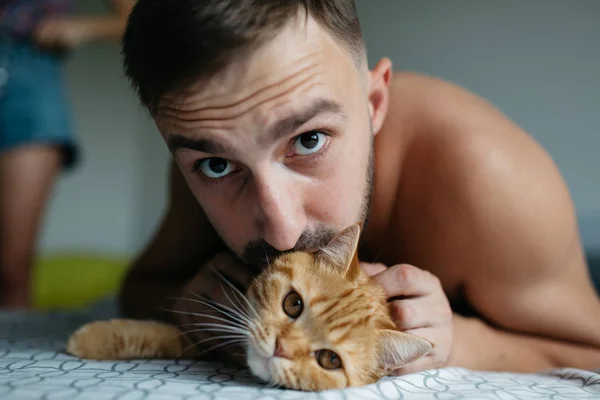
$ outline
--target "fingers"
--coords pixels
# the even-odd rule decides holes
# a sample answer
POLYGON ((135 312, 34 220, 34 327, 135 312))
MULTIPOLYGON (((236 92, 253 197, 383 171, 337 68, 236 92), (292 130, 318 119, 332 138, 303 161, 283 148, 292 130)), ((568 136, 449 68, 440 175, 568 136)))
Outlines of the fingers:
POLYGON ((401 264, 390 267, 371 278, 377 283, 382 286, 387 294, 389 298, 404 296, 423 296, 435 290, 439 284, 439 279, 429 272, 407 264, 401 264))
POLYGON ((378 263, 371 263, 361 262, 360 264, 360 268, 370 277, 380 273, 386 270, 387 268, 384 264, 378 263))
POLYGON ((388 296, 390 315, 398 330, 420 337, 430 342, 433 348, 429 354, 402 367, 393 373, 397 375, 405 374, 443 367, 447 362, 451 350, 453 332, 452 325, 452 311, 447 297, 438 278, 429 272, 407 264, 399 264, 375 274, 371 278, 373 282, 382 286, 388 296))
POLYGON ((419 300, 407 299, 409 300, 400 300, 392 301, 389 305, 391 317, 398 329, 403 331, 407 330, 427 327, 431 325, 431 314, 427 310, 423 310, 423 305, 420 306, 419 300))
POLYGON ((419 298, 399 300, 395 300, 389 303, 391 317, 398 329, 403 331, 433 327, 431 326, 445 325, 450 322, 451 316, 450 305, 443 299, 439 299, 437 295, 419 298))

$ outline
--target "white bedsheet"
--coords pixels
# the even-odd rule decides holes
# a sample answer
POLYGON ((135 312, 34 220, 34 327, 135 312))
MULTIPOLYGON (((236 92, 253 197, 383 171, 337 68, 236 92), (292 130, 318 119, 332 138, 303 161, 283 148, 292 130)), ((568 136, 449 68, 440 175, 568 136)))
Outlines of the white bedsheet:
POLYGON ((87 362, 64 354, 65 340, 72 331, 86 321, 114 316, 112 303, 106 302, 83 312, 55 312, 47 314, 17 313, 0 313, 0 399, 88 399, 92 400, 113 399, 177 400, 182 399, 232 399, 236 400, 263 399, 366 399, 600 399, 600 372, 565 369, 530 375, 482 372, 453 368, 429 371, 405 376, 385 379, 374 385, 337 391, 310 393, 268 388, 253 378, 249 372, 213 363, 161 360, 137 360, 125 362, 87 362))

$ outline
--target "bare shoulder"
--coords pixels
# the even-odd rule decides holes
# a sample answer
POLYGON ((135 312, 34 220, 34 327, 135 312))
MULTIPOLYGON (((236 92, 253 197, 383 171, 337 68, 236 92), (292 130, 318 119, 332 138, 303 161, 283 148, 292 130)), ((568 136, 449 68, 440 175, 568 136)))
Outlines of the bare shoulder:
MULTIPOLYGON (((492 104, 485 99, 461 87, 439 79, 418 75, 400 76, 391 89, 398 98, 405 98, 398 103, 409 111, 405 117, 413 128, 407 153, 407 167, 427 163, 432 174, 430 178, 448 180, 462 192, 476 189, 477 194, 483 192, 499 194, 507 190, 517 191, 522 194, 529 193, 533 196, 542 189, 561 196, 567 202, 568 195, 558 168, 543 147, 530 135, 492 104), (529 184, 537 182, 533 187, 529 184)), ((482 196, 470 192, 468 199, 480 202, 482 196)), ((528 202, 520 201, 524 205, 528 202)))
POLYGON ((567 271, 580 273, 584 268, 573 205, 566 185, 557 167, 546 151, 526 132, 485 99, 458 86, 438 79, 416 74, 397 74, 391 88, 389 132, 384 133, 391 139, 400 130, 390 128, 407 125, 411 130, 399 132, 407 137, 397 198, 397 222, 403 238, 401 249, 408 260, 439 273, 448 286, 467 286, 472 282, 498 282, 499 277, 525 282, 545 274, 559 276, 567 271))

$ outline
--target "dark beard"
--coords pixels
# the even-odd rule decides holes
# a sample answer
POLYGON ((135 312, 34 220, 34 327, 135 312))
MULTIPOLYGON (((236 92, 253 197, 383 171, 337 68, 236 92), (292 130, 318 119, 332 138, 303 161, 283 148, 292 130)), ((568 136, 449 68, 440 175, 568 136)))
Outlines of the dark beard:
POLYGON ((283 251, 276 249, 263 239, 256 240, 248 243, 245 248, 241 258, 244 263, 251 265, 265 265, 282 254, 294 252, 314 252, 326 246, 337 233, 334 229, 323 227, 319 227, 314 229, 304 231, 293 248, 288 250, 283 251))
POLYGON ((373 193, 375 161, 374 157, 375 155, 375 146, 373 136, 371 136, 371 147, 367 169, 366 186, 365 190, 363 194, 363 201, 361 209, 361 214, 359 219, 362 223, 362 227, 361 231, 364 231, 368 223, 368 219, 371 208, 372 202, 373 193))

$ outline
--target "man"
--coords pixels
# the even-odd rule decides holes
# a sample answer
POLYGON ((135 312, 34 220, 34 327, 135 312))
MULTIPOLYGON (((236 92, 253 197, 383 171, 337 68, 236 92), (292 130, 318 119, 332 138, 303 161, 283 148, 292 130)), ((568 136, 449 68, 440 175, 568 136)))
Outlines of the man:
POLYGON ((0 0, 0 308, 29 308, 32 302, 30 277, 36 257, 36 247, 45 209, 57 178, 62 168, 74 168, 77 150, 73 137, 68 100, 62 70, 64 55, 87 43, 101 41, 112 42, 120 38, 133 0, 110 0, 110 13, 95 16, 73 15, 74 2, 70 0, 0 0))
POLYGON ((184 324, 194 319, 162 310, 202 310, 168 298, 189 297, 190 291, 224 302, 218 280, 208 267, 214 266, 242 286, 247 285, 256 266, 287 250, 315 250, 327 242, 333 234, 357 221, 366 221, 358 252, 364 269, 386 290, 397 328, 426 338, 435 345, 431 354, 396 372, 406 373, 452 365, 476 369, 530 372, 553 367, 600 368, 600 304, 588 276, 568 189, 550 158, 527 134, 482 99, 454 85, 433 78, 409 73, 392 74, 391 61, 382 59, 369 71, 353 1, 204 0, 196 1, 140 0, 132 11, 123 43, 126 71, 173 155, 169 209, 155 238, 136 261, 123 286, 121 296, 123 315, 138 318, 157 318, 184 324), (241 261, 220 253, 229 248, 241 261))

